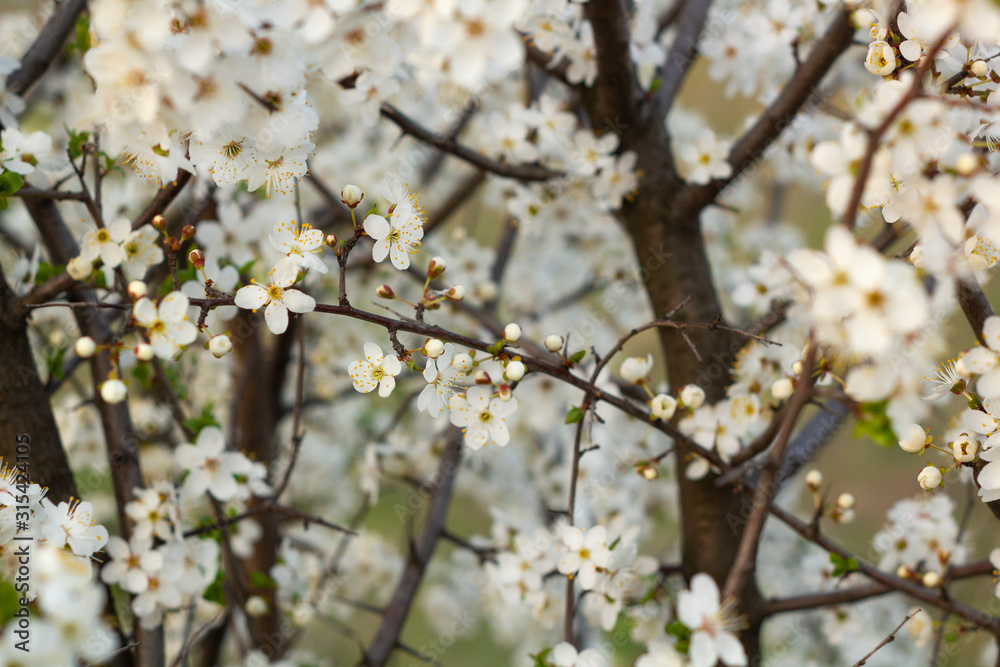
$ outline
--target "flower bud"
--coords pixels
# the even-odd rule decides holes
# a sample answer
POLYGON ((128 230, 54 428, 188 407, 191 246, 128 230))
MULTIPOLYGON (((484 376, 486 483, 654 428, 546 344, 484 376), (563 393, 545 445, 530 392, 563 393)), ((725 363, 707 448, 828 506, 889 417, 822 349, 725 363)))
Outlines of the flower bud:
POLYGON ((652 481, 658 479, 660 475, 658 468, 653 464, 649 462, 642 462, 635 465, 635 471, 648 481, 652 481))
POLYGON ((191 264, 196 268, 200 269, 204 267, 206 259, 204 253, 199 249, 194 249, 189 253, 188 258, 191 264))
POLYGON ((510 401, 512 397, 512 391, 510 385, 506 383, 502 383, 499 387, 499 397, 501 401, 506 402, 510 401))
POLYGON ((980 59, 973 62, 970 67, 969 70, 972 75, 978 78, 984 78, 987 74, 989 70, 988 64, 980 59))
POLYGON ((666 394, 659 394, 653 398, 650 402, 651 411, 654 417, 664 421, 670 420, 676 412, 677 402, 673 397, 666 394))
POLYGON ((841 524, 847 524, 853 522, 855 517, 855 513, 853 509, 847 508, 849 509, 838 509, 834 517, 837 522, 841 524))
POLYGON ((350 208, 354 209, 359 205, 365 195, 358 186, 351 184, 346 184, 341 192, 342 202, 350 208))
POLYGON ((771 386, 771 393, 775 400, 782 401, 787 399, 794 393, 794 384, 790 378, 783 378, 774 382, 771 386))
POLYGON ((838 496, 836 503, 838 507, 845 510, 853 508, 855 503, 855 499, 853 495, 849 493, 843 493, 838 496))
POLYGON ((464 297, 466 292, 465 288, 461 285, 454 285, 446 291, 445 297, 450 300, 457 301, 461 301, 464 297))
POLYGON ((935 588, 939 586, 941 582, 941 577, 939 573, 935 571, 929 571, 924 574, 922 578, 922 584, 928 588, 935 588))
POLYGON ((394 290, 386 284, 381 284, 376 289, 376 295, 381 298, 388 299, 394 299, 395 297, 394 290))
POLYGON ((896 577, 903 579, 909 579, 913 578, 915 574, 912 569, 905 565, 900 565, 896 571, 896 577))
POLYGON ((442 274, 445 270, 446 266, 444 259, 440 257, 433 257, 430 261, 427 272, 427 276, 432 279, 436 278, 442 274))
POLYGON ((209 350, 217 359, 229 353, 232 349, 232 342, 227 334, 219 334, 211 338, 209 342, 209 350))
POLYGON ((85 261, 80 257, 73 257, 67 264, 67 273, 75 280, 81 281, 87 279, 90 275, 92 271, 92 262, 85 261))
POLYGON ((166 222, 164 216, 160 214, 158 214, 153 217, 151 223, 155 230, 162 232, 166 229, 166 222))
POLYGON ((262 616, 268 613, 269 607, 268 602, 261 596, 255 595, 250 597, 246 600, 245 609, 248 616, 257 617, 262 616))
POLYGON ((939 468, 932 466, 927 466, 921 470, 918 476, 918 484, 925 490, 931 490, 940 486, 942 479, 942 474, 939 468))
POLYGON ((924 269, 926 266, 926 262, 922 245, 921 244, 917 244, 909 255, 907 259, 912 265, 918 269, 924 269))
POLYGON ((805 478, 806 485, 813 491, 817 491, 822 484, 823 480, 823 476, 820 471, 813 469, 808 472, 805 478))
POLYGON ((689 384, 682 388, 680 398, 683 405, 687 408, 694 410, 700 407, 705 402, 705 393, 703 389, 694 384, 689 384))
POLYGON ((337 246, 338 239, 335 234, 330 234, 325 237, 325 242, 327 246, 333 248, 337 246))
POLYGON ((141 280, 132 280, 127 287, 127 291, 130 297, 137 300, 145 296, 148 292, 148 288, 145 282, 141 280))
POLYGON ((515 323, 508 323, 504 329, 504 339, 509 342, 517 342, 521 337, 522 331, 519 325, 515 323))
POLYGON ((792 364, 792 371, 793 375, 797 376, 801 376, 805 367, 800 359, 792 364))
POLYGON ((917 453, 922 452, 926 444, 927 435, 924 429, 917 424, 912 424, 906 428, 904 435, 899 441, 899 446, 905 451, 911 453, 917 453))
POLYGON ((544 344, 547 350, 554 353, 558 353, 562 348, 564 344, 564 340, 563 337, 556 334, 551 334, 545 338, 544 344))
POLYGON ((492 384, 492 380, 487 372, 483 370, 478 370, 475 374, 474 378, 477 385, 485 385, 492 384))
POLYGON ((505 375, 508 380, 517 382, 522 379, 526 371, 526 368, 523 362, 519 361, 512 361, 506 365, 505 375))
POLYGON ((423 348, 424 355, 430 358, 438 358, 444 351, 444 344, 438 339, 428 339, 423 348))
POLYGON ((475 286, 474 293, 477 298, 482 301, 492 301, 497 297, 498 289, 496 283, 490 280, 488 280, 475 286))
POLYGON ((460 353, 455 355, 451 363, 455 368, 463 372, 469 372, 473 367, 473 359, 468 353, 460 353))
POLYGON ((189 223, 182 228, 181 233, 181 239, 188 240, 194 237, 196 233, 196 230, 194 226, 189 223))
POLYGON ((83 359, 90 358, 96 353, 97 347, 95 342, 90 336, 84 336, 77 340, 74 346, 74 351, 77 356, 83 359))
POLYGON ((970 152, 965 152, 956 158, 955 168, 958 173, 963 176, 968 176, 974 173, 980 166, 980 160, 976 155, 970 152))
POLYGON ((965 434, 960 434, 950 446, 952 450, 955 460, 961 463, 975 461, 979 445, 978 441, 965 434))
POLYGON ((118 379, 112 379, 106 381, 101 384, 99 389, 101 397, 107 404, 115 404, 123 402, 127 395, 127 389, 125 383, 118 379))
POLYGON ((151 345, 144 343, 139 343, 135 349, 135 355, 137 359, 142 362, 147 362, 153 359, 154 353, 151 345))

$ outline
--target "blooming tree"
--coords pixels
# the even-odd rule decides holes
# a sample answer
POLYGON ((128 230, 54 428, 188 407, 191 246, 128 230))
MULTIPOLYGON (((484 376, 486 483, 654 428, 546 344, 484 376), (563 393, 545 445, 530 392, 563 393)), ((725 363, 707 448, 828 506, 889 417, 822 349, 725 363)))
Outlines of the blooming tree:
POLYGON ((1000 564, 1000 323, 984 290, 1000 253, 1000 98, 1000 6, 987 0, 862 1, 608 0, 349 1, 345 0, 64 0, 3 10, 0 31, 0 664, 247 665, 519 664, 547 667, 853 664, 1000 664, 1000 590, 987 583, 1000 564), (858 461, 878 461, 878 477, 856 475, 858 461))

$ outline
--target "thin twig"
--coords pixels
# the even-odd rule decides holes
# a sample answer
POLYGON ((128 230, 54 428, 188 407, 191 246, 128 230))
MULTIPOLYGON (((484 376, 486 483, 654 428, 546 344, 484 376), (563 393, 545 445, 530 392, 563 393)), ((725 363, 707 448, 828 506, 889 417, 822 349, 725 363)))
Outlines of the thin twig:
POLYGON ((895 640, 896 633, 914 616, 922 611, 921 607, 906 615, 902 621, 895 627, 890 634, 871 651, 859 661, 852 667, 860 667, 866 664, 868 659, 883 647, 895 640))

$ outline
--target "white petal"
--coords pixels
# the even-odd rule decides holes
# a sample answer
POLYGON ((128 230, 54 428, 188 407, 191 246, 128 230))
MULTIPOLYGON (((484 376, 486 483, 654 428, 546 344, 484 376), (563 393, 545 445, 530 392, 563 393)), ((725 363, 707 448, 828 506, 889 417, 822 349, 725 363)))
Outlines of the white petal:
POLYGON ((159 307, 159 311, 160 319, 165 322, 178 322, 182 321, 186 315, 189 304, 188 296, 179 291, 173 291, 162 300, 159 307))
POLYGON ((280 334, 286 331, 288 323, 288 310, 282 303, 276 302, 272 302, 267 307, 265 311, 265 320, 269 329, 275 334, 280 334))
MULTIPOLYGON (((369 214, 363 225, 366 233, 372 238, 376 240, 386 239, 390 231, 390 226, 387 220, 382 216, 374 214, 369 214)), ((377 258, 376 261, 382 261, 377 258)))
POLYGON ((282 301, 287 308, 293 312, 298 313, 305 313, 314 311, 317 303, 313 297, 295 289, 287 289, 283 295, 282 301))
POLYGON ((266 289, 256 284, 252 284, 241 288, 237 291, 234 301, 237 306, 244 309, 252 310, 256 310, 263 306, 268 300, 268 294, 266 289))

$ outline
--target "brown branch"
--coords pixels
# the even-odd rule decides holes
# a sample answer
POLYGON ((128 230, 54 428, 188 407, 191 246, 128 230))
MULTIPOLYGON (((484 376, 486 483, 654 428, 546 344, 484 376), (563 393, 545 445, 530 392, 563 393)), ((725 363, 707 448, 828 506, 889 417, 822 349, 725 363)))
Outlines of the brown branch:
POLYGON ((393 650, 399 647, 399 637, 413 601, 438 542, 445 529, 445 519, 452 495, 453 485, 462 461, 463 435, 456 427, 450 427, 446 436, 447 442, 441 457, 433 491, 429 499, 425 522, 419 535, 411 546, 410 555, 401 577, 387 606, 381 623, 365 653, 364 663, 376 667, 381 667, 386 664, 393 650))
POLYGON ((426 128, 388 103, 383 103, 380 110, 381 115, 396 124, 404 133, 465 161, 483 170, 503 177, 526 181, 543 181, 563 175, 540 165, 526 165, 510 164, 490 158, 447 137, 441 135, 426 128))
POLYGON ((760 539, 768 513, 768 509, 778 490, 777 477, 798 416, 809 400, 814 381, 813 372, 817 353, 815 345, 810 345, 804 358, 802 371, 798 378, 795 390, 790 400, 782 429, 770 452, 761 474, 760 482, 753 495, 753 507, 740 541, 736 557, 721 593, 722 599, 727 599, 738 594, 755 568, 756 556, 760 539))
POLYGON ((864 128, 867 133, 867 144, 860 164, 857 169, 851 193, 841 219, 841 224, 848 229, 854 229, 860 205, 875 156, 878 151, 878 144, 892 126, 896 119, 906 108, 913 101, 923 94, 923 77, 933 64, 935 56, 952 32, 949 27, 924 57, 924 61, 912 70, 912 83, 906 91, 875 128, 864 128))
POLYGON ((232 517, 219 517, 213 523, 190 529, 184 532, 184 537, 198 536, 218 530, 240 522, 248 518, 265 514, 275 514, 290 520, 300 520, 307 524, 314 524, 351 535, 357 535, 353 530, 328 521, 322 518, 292 507, 273 503, 266 503, 254 507, 232 517))
POLYGON ((44 74, 60 54, 64 43, 74 29, 78 16, 85 8, 87 4, 86 0, 65 0, 56 4, 56 9, 20 61, 20 68, 9 75, 6 80, 6 89, 22 97, 44 74))
POLYGON ((632 124, 636 113, 639 94, 639 86, 630 52, 630 35, 627 12, 622 0, 592 0, 584 5, 584 15, 591 24, 593 31, 598 71, 593 87, 594 101, 591 107, 590 117, 595 133, 600 134, 608 127, 614 128, 626 124, 632 124))
POLYGON ((677 9, 677 14, 670 20, 678 23, 678 29, 662 69, 661 83, 653 97, 661 107, 662 113, 668 112, 679 91, 688 72, 697 58, 699 51, 699 42, 712 2, 708 0, 691 0, 682 3, 678 0, 671 9, 677 9))
POLYGON ((711 203, 722 190, 759 160, 765 151, 777 138, 816 93, 816 88, 841 54, 851 45, 854 31, 848 10, 841 10, 805 60, 797 68, 778 96, 768 109, 764 111, 753 126, 735 144, 730 152, 729 161, 732 166, 732 173, 729 177, 698 186, 688 186, 681 195, 680 208, 691 216, 711 203))

